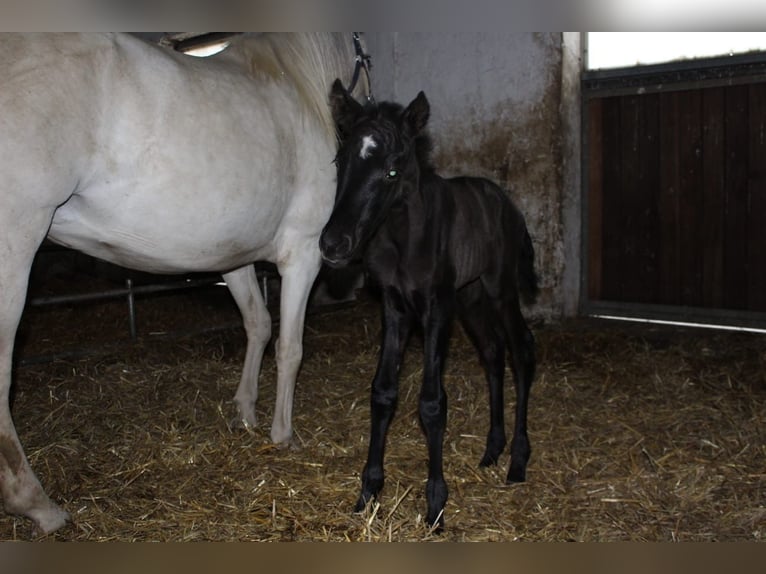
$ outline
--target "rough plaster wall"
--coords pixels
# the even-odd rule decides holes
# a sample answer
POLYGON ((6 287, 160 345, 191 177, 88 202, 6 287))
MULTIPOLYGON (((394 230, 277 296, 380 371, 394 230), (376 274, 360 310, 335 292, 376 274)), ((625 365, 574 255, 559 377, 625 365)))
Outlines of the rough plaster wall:
POLYGON ((562 48, 562 99, 561 106, 562 128, 562 186, 562 225, 564 233, 564 265, 562 281, 562 310, 564 316, 574 316, 578 314, 581 291, 582 257, 582 221, 583 215, 581 193, 581 97, 580 84, 582 67, 581 32, 564 32, 562 48))
POLYGON ((541 282, 541 297, 533 312, 544 317, 559 317, 565 310, 565 299, 577 295, 564 292, 565 255, 563 221, 562 130, 560 109, 562 89, 562 33, 378 33, 369 36, 368 42, 373 58, 373 86, 377 100, 393 99, 406 105, 422 89, 431 103, 430 131, 435 143, 435 163, 443 175, 477 175, 490 178, 506 188, 524 213, 536 248, 536 263, 541 282))

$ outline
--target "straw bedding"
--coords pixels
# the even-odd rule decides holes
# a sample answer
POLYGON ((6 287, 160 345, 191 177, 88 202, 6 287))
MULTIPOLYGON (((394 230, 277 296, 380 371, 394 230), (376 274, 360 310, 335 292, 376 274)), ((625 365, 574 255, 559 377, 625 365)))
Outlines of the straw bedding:
MULTIPOLYGON (((72 513, 73 523, 48 538, 59 540, 181 541, 204 540, 275 541, 665 541, 764 540, 766 534, 766 345, 760 335, 689 330, 579 320, 560 324, 533 325, 538 342, 538 371, 530 405, 529 430, 533 451, 525 484, 504 486, 507 465, 478 469, 488 423, 486 386, 476 354, 460 328, 456 327, 446 375, 449 411, 445 450, 445 474, 450 490, 444 534, 435 536, 424 524, 426 464, 425 442, 416 417, 421 373, 420 340, 414 337, 402 370, 399 407, 390 432, 386 457, 387 482, 380 499, 363 514, 352 513, 367 448, 369 382, 375 369, 379 338, 378 303, 366 294, 349 306, 313 311, 307 319, 303 365, 295 395, 293 448, 277 449, 268 439, 275 392, 274 347, 267 349, 257 408, 260 423, 251 433, 230 427, 231 402, 244 358, 244 332, 234 325, 239 317, 225 290, 205 290, 148 297, 138 301, 139 341, 128 340, 125 304, 119 301, 26 310, 18 343, 12 408, 18 431, 31 463, 50 495, 72 513), (36 362, 42 354, 85 348, 91 352, 36 362)), ((30 523, 4 514, 0 518, 0 540, 24 539, 30 536, 30 523)), ((508 370, 506 423, 510 437, 514 396, 508 370)))

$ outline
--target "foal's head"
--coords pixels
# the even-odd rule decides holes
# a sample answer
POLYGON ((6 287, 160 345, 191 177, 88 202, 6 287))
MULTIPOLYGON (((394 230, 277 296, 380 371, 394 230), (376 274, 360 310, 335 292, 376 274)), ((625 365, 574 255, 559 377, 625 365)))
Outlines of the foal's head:
POLYGON ((393 206, 419 184, 419 157, 424 146, 422 132, 427 122, 430 110, 428 102, 422 90, 406 108, 394 103, 387 102, 362 106, 350 96, 337 79, 332 88, 330 99, 340 138, 340 147, 336 158, 337 170, 336 204, 333 213, 320 238, 320 247, 325 261, 332 265, 343 266, 362 253, 367 242, 375 233, 393 206))

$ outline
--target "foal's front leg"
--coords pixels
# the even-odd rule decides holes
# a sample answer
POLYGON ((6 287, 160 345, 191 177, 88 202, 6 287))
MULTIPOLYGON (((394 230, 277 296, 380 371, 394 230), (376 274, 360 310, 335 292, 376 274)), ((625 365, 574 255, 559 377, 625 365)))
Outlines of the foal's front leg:
POLYGON ((396 407, 398 395, 398 375, 404 350, 411 327, 411 319, 398 292, 390 288, 384 291, 382 316, 383 338, 377 369, 372 383, 371 396, 371 426, 368 456, 362 475, 362 487, 360 496, 355 507, 356 512, 362 511, 370 500, 378 495, 384 484, 383 463, 386 435, 396 407))
POLYGON ((450 329, 454 305, 454 293, 446 293, 439 297, 434 297, 423 321, 424 331, 424 374, 419 403, 420 418, 426 437, 429 459, 429 470, 426 491, 427 505, 427 523, 438 530, 444 529, 443 511, 448 497, 448 490, 443 474, 443 441, 447 416, 447 398, 443 383, 443 371, 449 344, 450 329))

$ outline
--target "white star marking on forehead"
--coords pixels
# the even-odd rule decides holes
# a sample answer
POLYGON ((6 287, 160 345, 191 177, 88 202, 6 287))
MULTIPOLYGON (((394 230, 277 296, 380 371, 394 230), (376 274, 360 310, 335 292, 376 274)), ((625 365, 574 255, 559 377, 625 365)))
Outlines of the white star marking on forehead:
POLYGON ((371 152, 371 150, 377 147, 377 144, 371 135, 367 135, 362 138, 362 144, 359 156, 362 159, 367 159, 371 152))

